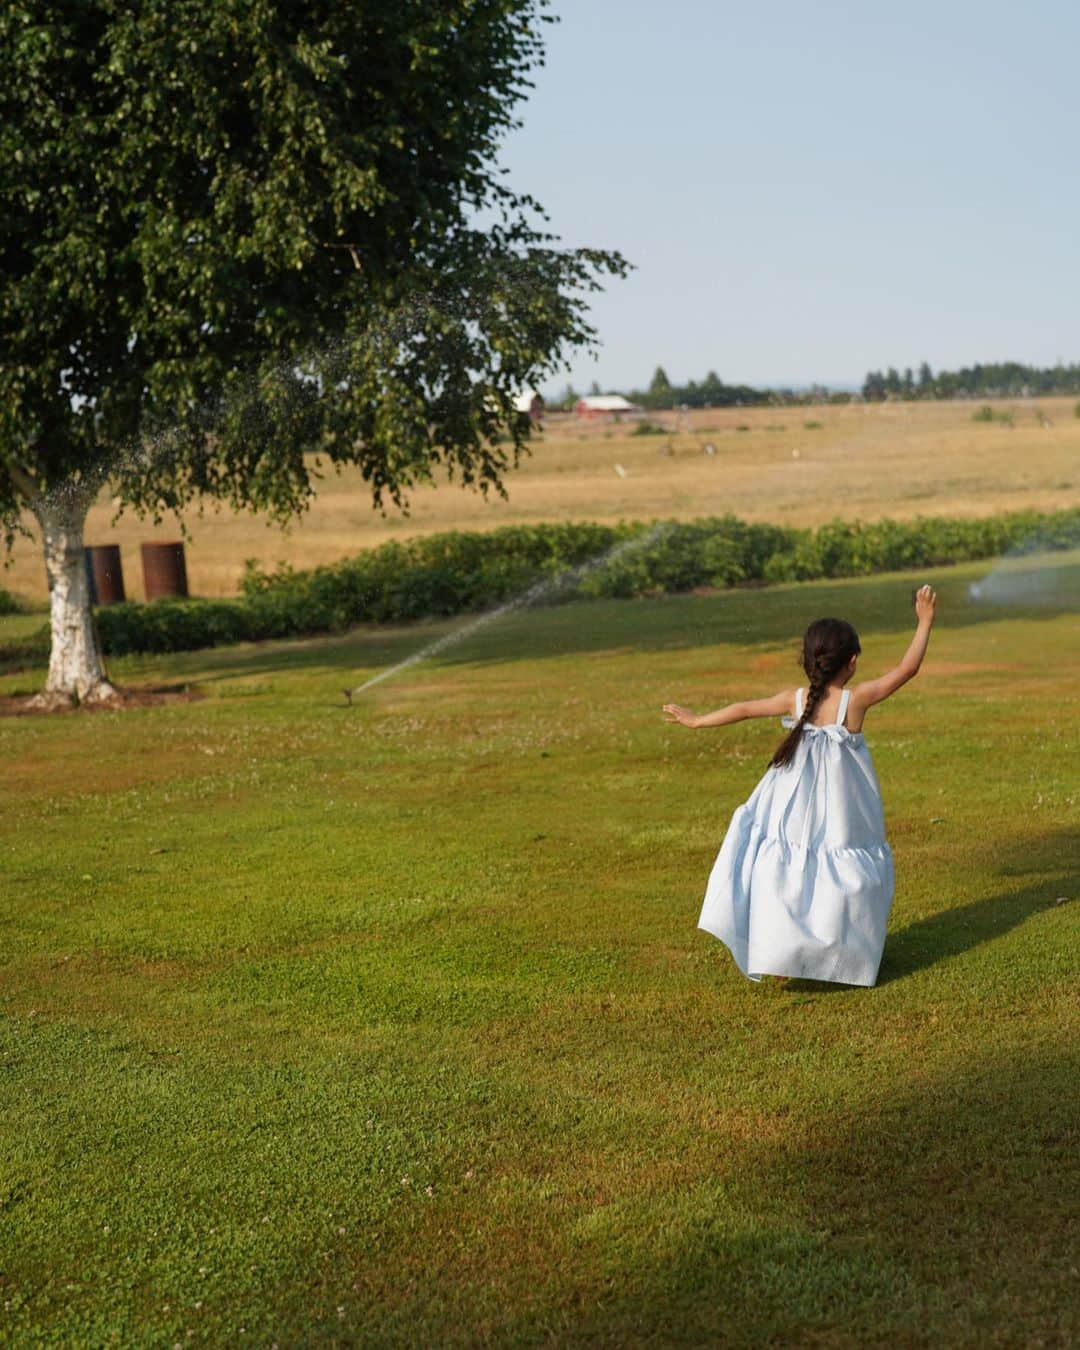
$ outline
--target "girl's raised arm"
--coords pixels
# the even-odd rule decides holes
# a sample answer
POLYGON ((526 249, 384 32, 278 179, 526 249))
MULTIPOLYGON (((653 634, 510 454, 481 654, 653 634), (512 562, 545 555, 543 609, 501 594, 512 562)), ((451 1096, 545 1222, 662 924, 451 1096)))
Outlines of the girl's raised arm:
POLYGON ((864 711, 871 706, 885 700, 912 678, 918 672, 926 651, 936 611, 936 592, 928 585, 924 585, 915 594, 915 607, 917 618, 917 628, 906 653, 898 665, 881 677, 864 682, 852 690, 851 702, 864 711))
POLYGON ((675 704, 664 704, 665 721, 676 722, 689 727, 696 728, 726 725, 749 718, 776 717, 794 713, 795 699, 795 689, 788 689, 768 698, 734 703, 711 713, 700 715, 695 714, 688 708, 675 704))

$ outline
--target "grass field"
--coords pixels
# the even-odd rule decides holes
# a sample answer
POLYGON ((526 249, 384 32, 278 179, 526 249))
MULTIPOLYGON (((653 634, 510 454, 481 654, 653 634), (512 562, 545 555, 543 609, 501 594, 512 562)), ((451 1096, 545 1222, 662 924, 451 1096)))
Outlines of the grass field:
MULTIPOLYGON (((188 575, 195 594, 218 595, 234 593, 247 557, 270 568, 282 559, 304 567, 348 556, 387 539, 454 528, 482 529, 513 523, 574 519, 681 518, 731 512, 750 520, 813 526, 833 517, 872 519, 932 514, 981 515, 1021 508, 1048 510, 1080 502, 1080 427, 1072 399, 1001 401, 994 408, 1013 412, 1013 426, 973 422, 971 402, 703 410, 687 415, 656 414, 653 420, 670 428, 668 436, 633 436, 632 428, 551 418, 532 455, 507 476, 508 501, 440 485, 415 492, 410 517, 377 513, 358 474, 326 477, 311 511, 285 536, 258 518, 221 513, 189 514, 188 575)), ((179 537, 175 520, 155 527, 127 514, 112 526, 113 507, 105 501, 91 511, 86 542, 121 544, 128 595, 143 598, 139 542, 179 537)), ((40 544, 21 540, 1 584, 33 601, 47 595, 40 544)))
MULTIPOLYGON (((764 722, 696 733, 661 721, 667 699, 703 708, 799 683, 793 641, 812 616, 839 612, 860 627, 866 675, 896 660, 910 634, 910 575, 524 611, 375 689, 351 710, 340 693, 450 627, 438 624, 110 664, 122 682, 191 683, 201 700, 122 712, 0 718, 4 766, 0 1239, 6 1343, 21 1345, 1074 1345, 1079 1334, 1069 1222, 1075 1211, 1077 764, 1078 553, 1021 565, 1034 577, 1022 606, 974 604, 967 587, 987 566, 941 571, 939 623, 919 679, 867 719, 899 879, 879 985, 873 989, 742 979, 722 945, 695 928, 706 878, 731 812, 754 786, 782 730, 764 722)), ((35 671, 0 680, 0 693, 34 689, 35 671)))

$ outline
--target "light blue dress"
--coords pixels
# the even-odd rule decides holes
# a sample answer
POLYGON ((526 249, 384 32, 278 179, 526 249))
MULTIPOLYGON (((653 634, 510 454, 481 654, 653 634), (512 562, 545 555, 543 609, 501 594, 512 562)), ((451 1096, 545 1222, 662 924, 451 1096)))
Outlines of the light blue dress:
MULTIPOLYGON (((781 769, 770 766, 748 800, 735 811, 710 876, 698 926, 725 942, 741 972, 753 981, 770 974, 872 986, 876 982, 894 890, 893 857, 886 839, 880 789, 864 737, 844 727, 850 691, 843 690, 835 724, 805 727, 792 761, 781 769)), ((802 689, 796 692, 796 718, 782 718, 784 727, 792 728, 803 709, 802 689)))

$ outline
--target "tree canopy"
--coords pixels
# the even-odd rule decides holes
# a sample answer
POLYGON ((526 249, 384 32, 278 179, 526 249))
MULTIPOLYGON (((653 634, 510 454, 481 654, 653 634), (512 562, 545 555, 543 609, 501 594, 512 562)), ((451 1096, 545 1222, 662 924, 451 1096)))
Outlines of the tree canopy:
POLYGON ((619 275, 626 265, 614 252, 555 249, 535 202, 506 188, 495 162, 541 54, 547 0, 368 0, 356 6, 259 0, 93 0, 61 7, 11 0, 0 14, 0 199, 4 201, 0 238, 0 509, 9 528, 22 504, 61 485, 109 478, 127 503, 159 513, 204 492, 284 516, 303 506, 313 487, 304 451, 317 448, 332 462, 358 464, 378 501, 401 496, 439 466, 486 490, 518 456, 529 432, 512 414, 512 394, 558 368, 568 349, 591 340, 585 296, 602 274, 619 275), (498 223, 484 230, 475 221, 485 207, 498 223))

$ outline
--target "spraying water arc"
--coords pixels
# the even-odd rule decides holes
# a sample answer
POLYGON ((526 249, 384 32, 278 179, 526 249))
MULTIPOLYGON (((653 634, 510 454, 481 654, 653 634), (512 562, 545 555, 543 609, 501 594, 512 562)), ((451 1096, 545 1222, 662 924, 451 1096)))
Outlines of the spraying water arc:
POLYGON ((1075 566, 1063 565, 1061 546, 1036 532, 997 559, 986 573, 968 585, 967 594, 969 601, 991 607, 1038 610, 1053 606, 1075 609, 1078 603, 1075 566))
POLYGON ((451 632, 442 636, 388 669, 380 672, 361 684, 343 691, 347 704, 351 707, 355 696, 454 645, 464 640, 482 628, 515 610, 542 602, 589 574, 651 545, 669 526, 661 522, 642 534, 620 541, 602 554, 550 577, 542 578, 517 596, 493 609, 482 613, 451 632))

